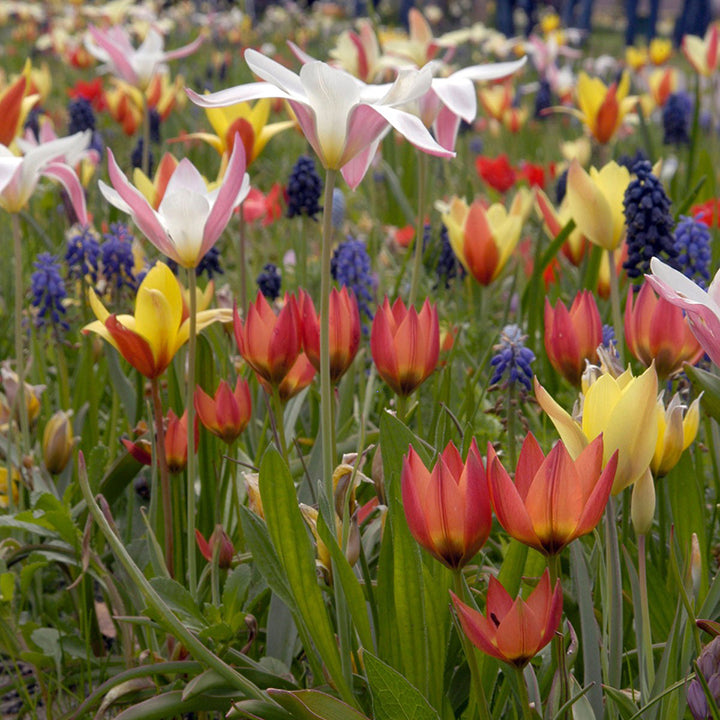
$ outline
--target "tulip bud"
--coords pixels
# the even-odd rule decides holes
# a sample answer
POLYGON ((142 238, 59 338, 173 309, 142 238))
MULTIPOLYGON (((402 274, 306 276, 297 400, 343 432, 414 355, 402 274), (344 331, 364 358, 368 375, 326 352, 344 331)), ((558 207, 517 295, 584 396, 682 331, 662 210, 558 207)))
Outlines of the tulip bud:
POLYGON ((248 508, 259 517, 264 518, 264 514, 262 500, 259 489, 259 474, 254 472, 244 472, 243 476, 245 483, 246 490, 248 501, 248 508))
MULTIPOLYGON (((8 477, 8 470, 4 462, 0 467, 0 508, 5 509, 9 508, 8 477)), ((20 474, 14 467, 11 472, 11 485, 13 497, 13 503, 16 505, 19 499, 19 490, 20 474)))
POLYGON ((631 503, 631 517, 634 529, 637 535, 645 535, 651 530, 655 510, 656 498, 654 482, 652 474, 648 468, 644 474, 635 483, 633 489, 631 503))
POLYGON ((235 553, 232 542, 222 526, 223 525, 217 524, 207 542, 200 531, 196 528, 196 542, 201 553, 208 562, 212 562, 217 545, 218 561, 218 567, 222 569, 228 569, 231 567, 233 558, 235 553))
POLYGON ((57 411, 50 419, 45 427, 42 446, 45 466, 50 473, 54 475, 60 474, 68 464, 75 442, 70 421, 71 412, 57 411))
POLYGON ((699 541, 696 533, 692 533, 691 538, 690 559, 689 566, 693 597, 697 600, 699 596, 702 571, 702 561, 699 541))
POLYGON ((168 468, 171 473, 179 473, 183 471, 187 464, 188 451, 187 442, 187 412, 184 412, 181 418, 178 418, 171 409, 168 413, 168 421, 165 433, 165 441, 166 457, 168 468))

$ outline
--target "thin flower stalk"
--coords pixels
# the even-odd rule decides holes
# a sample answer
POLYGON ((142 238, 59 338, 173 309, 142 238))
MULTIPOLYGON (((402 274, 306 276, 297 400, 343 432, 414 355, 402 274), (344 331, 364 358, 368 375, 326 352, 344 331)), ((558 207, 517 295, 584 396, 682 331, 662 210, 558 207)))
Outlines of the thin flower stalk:
POLYGON ((153 456, 156 461, 157 473, 159 474, 162 512, 162 522, 164 530, 164 540, 165 562, 167 569, 171 576, 174 575, 174 567, 172 509, 171 493, 168 467, 166 453, 164 419, 160 394, 158 377, 151 378, 151 392, 154 421, 156 432, 153 456))
POLYGON ((194 396, 196 383, 195 378, 195 362, 197 338, 197 298, 196 277, 195 268, 187 268, 189 300, 189 312, 188 363, 186 392, 187 434, 188 459, 187 464, 187 496, 186 500, 187 516, 187 555, 188 583, 191 594, 195 597, 197 590, 197 569, 195 540, 196 518, 195 483, 197 452, 194 436, 195 428, 195 413, 194 396))

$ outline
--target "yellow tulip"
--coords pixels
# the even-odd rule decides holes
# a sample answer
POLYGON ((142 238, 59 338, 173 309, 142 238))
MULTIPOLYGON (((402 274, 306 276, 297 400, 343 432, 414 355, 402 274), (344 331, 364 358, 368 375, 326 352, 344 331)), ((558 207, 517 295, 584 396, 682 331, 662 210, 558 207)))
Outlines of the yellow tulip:
POLYGON ((649 57, 647 48, 645 47, 636 48, 629 45, 626 49, 626 62, 629 67, 636 71, 641 69, 648 63, 649 57))
POLYGON ((685 408, 681 403, 678 394, 674 395, 666 409, 660 397, 657 402, 658 431, 656 444, 651 466, 652 473, 657 478, 663 477, 676 465, 685 449, 693 442, 698 432, 700 416, 699 408, 700 396, 692 403, 683 417, 683 412, 685 408))
MULTIPOLYGON (((0 508, 7 509, 9 505, 8 488, 8 470, 4 463, 0 468, 0 508)), ((19 486, 20 476, 17 470, 13 468, 11 472, 11 482, 14 504, 17 505, 19 498, 19 486)))
POLYGON ((652 64, 657 66, 665 63, 671 56, 673 51, 672 42, 669 38, 662 38, 656 37, 651 40, 649 46, 649 58, 652 64))
POLYGON ((612 491, 615 495, 638 480, 645 472, 652 461, 656 446, 658 421, 656 405, 657 387, 657 376, 653 365, 638 377, 634 377, 629 369, 617 377, 605 371, 587 388, 582 396, 582 416, 580 420, 574 418, 561 407, 535 379, 535 393, 539 404, 551 419, 572 457, 576 459, 588 443, 603 433, 603 464, 607 463, 614 452, 618 450, 618 465, 612 491))
POLYGON ((182 139, 198 139, 208 143, 221 155, 229 154, 232 150, 235 134, 239 134, 245 149, 247 166, 251 164, 260 154, 273 136, 296 125, 292 120, 268 124, 271 107, 271 99, 264 98, 251 105, 248 101, 221 107, 206 107, 205 112, 215 134, 201 132, 185 135, 182 139))
POLYGON ((577 161, 573 161, 570 166, 567 178, 567 196, 570 213, 578 228, 587 239, 606 250, 614 250, 618 248, 623 238, 625 230, 625 222, 623 203, 625 191, 630 181, 630 172, 625 168, 612 161, 607 164, 599 171, 592 166, 589 174, 582 169, 577 161))
MULTIPOLYGON (((84 333, 95 332, 114 346, 133 367, 150 379, 156 378, 164 372, 176 353, 189 337, 189 317, 184 317, 182 291, 178 282, 166 264, 159 262, 148 273, 138 289, 134 316, 110 314, 102 304, 93 290, 89 289, 89 298, 92 309, 98 319, 82 329, 84 333)), ((198 331, 216 321, 229 322, 233 318, 230 310, 219 309, 197 312, 196 319, 198 331)))
POLYGON ((629 86, 629 73, 623 72, 620 81, 607 86, 601 79, 589 77, 585 72, 579 72, 576 90, 579 109, 573 112, 586 126, 592 135, 599 143, 604 144, 611 140, 622 123, 625 116, 634 108, 637 98, 633 96, 628 96, 629 86))

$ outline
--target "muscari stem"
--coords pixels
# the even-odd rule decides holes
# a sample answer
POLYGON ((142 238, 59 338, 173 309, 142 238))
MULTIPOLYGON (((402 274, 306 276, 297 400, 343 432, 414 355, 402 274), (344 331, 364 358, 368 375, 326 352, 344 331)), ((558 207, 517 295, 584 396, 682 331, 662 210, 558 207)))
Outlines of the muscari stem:
MULTIPOLYGON (((324 195, 321 271, 320 330, 321 437, 323 465, 323 485, 329 507, 333 506, 333 495, 332 478, 335 455, 333 444, 333 400, 330 373, 329 328, 329 312, 331 281, 330 271, 332 242, 332 215, 333 193, 337 177, 337 170, 327 168, 324 195)), ((328 523, 332 532, 335 523, 328 523)))
POLYGON ((172 511, 169 475, 166 455, 165 442, 164 418, 159 388, 159 382, 157 378, 151 378, 151 391, 155 429, 156 429, 155 453, 160 479, 163 516, 165 561, 170 576, 174 576, 173 547, 172 511))
POLYGON ((409 294, 409 306, 414 305, 417 296, 422 263, 424 231, 425 223, 424 224, 426 196, 426 182, 428 161, 428 157, 425 153, 421 152, 418 158, 418 211, 414 244, 414 255, 410 289, 409 294))
POLYGON ((621 315, 618 276, 615 261, 616 250, 608 250, 610 289, 612 316, 618 355, 621 364, 623 363, 624 351, 624 328, 621 315))
POLYGON ((197 570, 195 544, 196 510, 195 485, 196 469, 196 451, 194 435, 195 417, 194 401, 197 330, 197 293, 195 268, 187 268, 189 299, 188 375, 186 392, 187 436, 188 459, 186 471, 187 475, 187 560, 189 589, 194 598, 197 590, 197 570))

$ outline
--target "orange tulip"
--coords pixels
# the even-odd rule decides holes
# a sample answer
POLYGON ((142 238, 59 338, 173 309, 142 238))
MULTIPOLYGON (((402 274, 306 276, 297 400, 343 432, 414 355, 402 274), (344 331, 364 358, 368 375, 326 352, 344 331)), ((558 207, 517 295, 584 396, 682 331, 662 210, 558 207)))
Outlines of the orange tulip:
POLYGON ((236 307, 234 311, 234 333, 240 353, 257 375, 272 385, 279 385, 295 363, 301 351, 301 335, 299 315, 296 299, 292 296, 286 296, 286 302, 277 317, 265 297, 259 291, 255 302, 249 305, 245 322, 241 321, 236 307))
MULTIPOLYGON (((171 409, 167 416, 165 431, 165 451, 168 470, 175 474, 183 471, 187 464, 187 411, 179 419, 171 409)), ((148 466, 152 465, 152 444, 144 437, 135 442, 122 437, 122 442, 130 454, 137 462, 148 466)), ((197 431, 195 441, 197 445, 197 431)))
POLYGON ((32 106, 38 99, 38 95, 28 95, 28 75, 29 71, 27 67, 14 81, 0 90, 0 144, 9 146, 20 133, 24 120, 32 106))
MULTIPOLYGON (((344 285, 340 291, 333 287, 330 296, 329 322, 330 334, 330 375, 332 384, 336 384, 351 365, 359 349, 361 330, 360 317, 357 301, 353 293, 344 285)), ((300 291, 299 307, 302 323, 303 348, 309 360, 317 371, 320 372, 320 321, 311 298, 306 292, 300 291)))
POLYGON ((633 302, 633 290, 629 288, 625 314, 625 338, 631 352, 646 368, 655 360, 655 368, 659 379, 663 379, 681 371, 685 361, 693 365, 703 357, 704 351, 692 332, 684 316, 682 309, 670 303, 662 297, 658 298, 649 284, 645 282, 633 302))
MULTIPOLYGON (((301 352, 290 369, 282 379, 278 386, 278 392, 280 401, 284 403, 299 393, 313 381, 316 373, 315 367, 311 363, 305 353, 301 352)), ((272 393, 272 386, 268 383, 263 378, 259 378, 260 382, 271 395, 272 393)))
POLYGON ((434 371, 439 359, 439 325, 436 307, 426 300, 419 314, 413 306, 408 310, 400 297, 391 307, 386 295, 383 305, 378 310, 373 321, 371 332, 371 353, 379 374, 395 393, 402 396, 410 395, 434 371))
POLYGON ((602 323, 594 296, 588 291, 581 291, 574 299, 569 311, 560 300, 553 309, 547 297, 545 305, 545 329, 544 342, 546 351, 553 368, 574 385, 579 387, 586 362, 597 363, 597 347, 602 344, 602 323))
POLYGON ((220 438, 229 445, 233 443, 247 426, 251 416, 252 407, 249 386, 246 380, 238 377, 234 392, 225 380, 221 381, 213 399, 198 386, 194 396, 194 405, 201 423, 212 433, 220 438))
POLYGON ((546 458, 533 435, 529 433, 525 438, 518 462, 514 484, 491 445, 488 449, 487 466, 488 485, 493 508, 500 524, 515 539, 547 555, 554 555, 575 539, 592 531, 601 518, 611 492, 617 466, 617 452, 612 456, 603 470, 603 443, 601 435, 596 438, 573 460, 562 442, 557 442, 546 458))
POLYGON ((455 594, 451 592, 453 602, 464 632, 474 645, 484 653, 521 669, 544 647, 550 642, 561 620, 563 597, 559 581, 551 588, 549 572, 547 568, 539 582, 526 601, 519 597, 514 600, 494 576, 490 576, 486 605, 486 616, 462 602, 455 594))
POLYGON ((478 449, 474 439, 464 464, 455 444, 449 443, 430 472, 411 446, 404 459, 401 479, 403 503, 409 528, 414 538, 437 559, 451 569, 461 568, 476 555, 489 536, 492 520, 485 473, 478 449))

